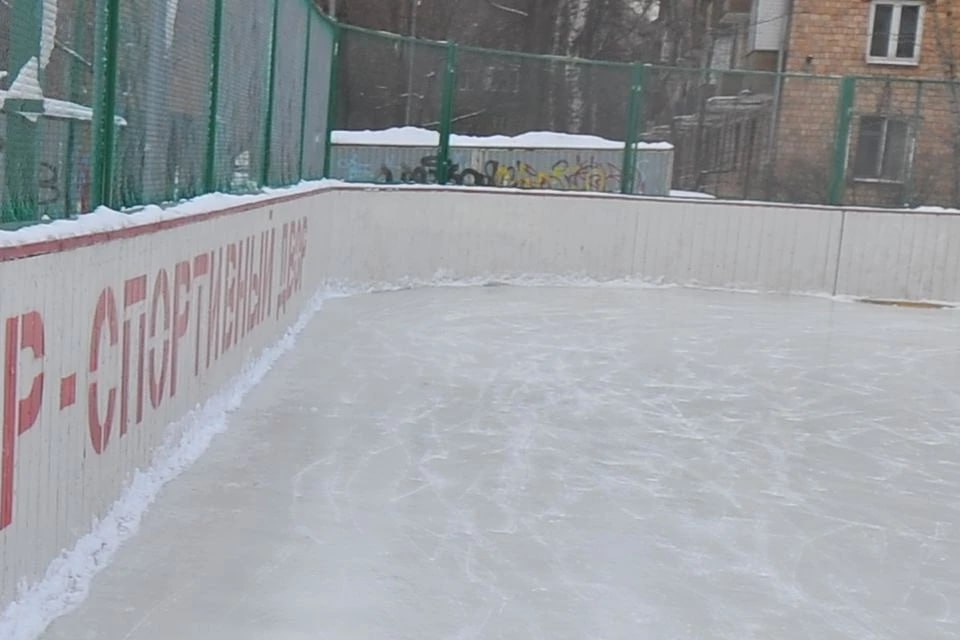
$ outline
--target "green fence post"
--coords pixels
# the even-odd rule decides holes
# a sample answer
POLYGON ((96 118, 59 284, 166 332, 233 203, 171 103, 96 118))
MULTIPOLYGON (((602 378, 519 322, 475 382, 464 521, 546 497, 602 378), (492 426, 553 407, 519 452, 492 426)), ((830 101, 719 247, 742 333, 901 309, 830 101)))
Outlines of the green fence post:
POLYGON ((269 182, 271 158, 272 132, 274 113, 277 55, 279 23, 279 0, 274 0, 272 32, 270 51, 268 87, 268 97, 264 135, 264 141, 263 162, 261 178, 261 186, 267 186, 269 182))
POLYGON ((837 124, 829 188, 828 201, 830 205, 841 205, 843 201, 847 162, 849 147, 849 137, 855 97, 855 77, 845 76, 841 81, 841 88, 838 101, 837 124))
POLYGON ((334 20, 330 19, 325 21, 333 31, 333 39, 331 56, 327 105, 327 119, 325 137, 323 172, 323 178, 330 178, 331 169, 332 133, 337 121, 338 91, 340 56, 342 33, 339 23, 334 20))
POLYGON ((222 34, 224 7, 224 0, 215 0, 214 9, 214 18, 212 39, 211 74, 210 86, 211 90, 210 109, 208 121, 207 144, 204 174, 205 192, 211 193, 217 190, 216 151, 218 136, 218 115, 220 91, 220 72, 222 49, 222 34))
POLYGON ((97 48, 103 56, 102 64, 96 66, 99 78, 95 84, 100 94, 95 104, 100 110, 96 115, 93 142, 94 161, 93 166, 93 186, 92 190, 93 206, 111 206, 113 197, 113 187, 115 163, 119 34, 120 0, 108 0, 104 17, 106 21, 102 33, 102 49, 97 48))
POLYGON ((306 146, 306 128, 308 97, 308 91, 311 50, 311 35, 313 19, 313 12, 315 9, 312 5, 306 4, 307 15, 306 17, 307 23, 305 47, 303 80, 302 101, 300 129, 300 149, 298 169, 298 174, 300 182, 304 180, 304 170, 306 146))
POLYGON ((442 185, 447 184, 449 178, 450 160, 450 139, 451 135, 455 92, 456 92, 456 77, 457 47, 456 43, 450 42, 447 48, 446 64, 442 89, 442 100, 440 122, 440 137, 437 164, 437 182, 442 185))
POLYGON ((628 101, 628 119, 624 144, 621 186, 621 193, 626 194, 633 194, 635 190, 636 158, 638 136, 644 129, 644 114, 643 95, 646 78, 646 65, 637 64, 632 67, 630 91, 628 101))

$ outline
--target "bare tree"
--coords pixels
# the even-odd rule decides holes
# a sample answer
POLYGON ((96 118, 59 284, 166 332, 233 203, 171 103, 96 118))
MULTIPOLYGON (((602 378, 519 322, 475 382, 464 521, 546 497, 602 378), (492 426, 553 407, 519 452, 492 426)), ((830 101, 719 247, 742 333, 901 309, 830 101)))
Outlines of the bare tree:
MULTIPOLYGON (((689 47, 704 30, 690 27, 701 23, 691 17, 711 2, 707 0, 682 0, 668 3, 655 0, 339 0, 339 19, 351 24, 434 40, 455 40, 461 44, 503 50, 559 56, 566 60, 542 61, 515 56, 461 52, 458 68, 460 74, 456 116, 461 130, 477 133, 514 133, 522 130, 543 129, 594 133, 615 138, 624 134, 630 82, 630 69, 570 61, 580 59, 629 63, 658 62, 666 49, 674 59, 689 58, 689 47)), ((435 123, 440 50, 402 45, 371 54, 370 49, 384 49, 382 44, 369 43, 366 53, 356 50, 346 68, 348 94, 365 98, 353 101, 349 126, 382 126, 403 123, 429 125, 435 123), (407 107, 422 101, 425 110, 407 107)))

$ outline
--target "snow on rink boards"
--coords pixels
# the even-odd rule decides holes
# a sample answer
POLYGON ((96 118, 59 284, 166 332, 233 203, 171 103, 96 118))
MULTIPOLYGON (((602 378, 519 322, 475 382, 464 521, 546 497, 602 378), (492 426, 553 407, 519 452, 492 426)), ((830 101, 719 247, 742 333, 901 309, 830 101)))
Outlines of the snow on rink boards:
POLYGON ((960 393, 960 316, 956 312, 873 307, 825 300, 671 289, 478 287, 433 288, 329 300, 287 355, 233 416, 230 428, 195 466, 167 488, 143 521, 142 530, 94 582, 89 601, 48 629, 46 640, 124 639, 520 638, 777 638, 953 638, 960 625, 960 393))

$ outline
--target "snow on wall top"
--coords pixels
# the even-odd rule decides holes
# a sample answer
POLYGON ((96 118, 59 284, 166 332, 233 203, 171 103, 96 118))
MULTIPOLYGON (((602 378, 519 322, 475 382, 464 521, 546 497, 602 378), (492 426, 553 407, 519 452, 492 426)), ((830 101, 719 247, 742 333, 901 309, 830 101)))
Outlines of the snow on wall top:
POLYGON ((219 211, 233 207, 257 203, 279 197, 312 192, 322 187, 338 184, 334 181, 321 180, 300 183, 289 187, 264 189, 260 192, 249 194, 228 194, 218 193, 208 194, 165 208, 155 205, 148 205, 135 212, 123 212, 103 207, 90 214, 86 214, 74 219, 62 219, 12 230, 0 230, 0 248, 59 240, 147 225, 165 221, 219 211))
MULTIPOLYGON (((485 137, 451 134, 451 147, 515 148, 536 149, 548 148, 557 149, 605 149, 618 150, 623 148, 624 143, 595 136, 552 132, 530 132, 514 136, 494 135, 485 137)), ((439 145, 439 132, 415 127, 399 127, 376 131, 333 131, 331 135, 332 144, 360 146, 394 146, 435 147, 439 145)), ((665 141, 654 143, 638 143, 637 147, 641 149, 660 150, 670 150, 674 147, 665 141)))
MULTIPOLYGON (((72 102, 54 99, 45 97, 39 82, 39 71, 40 63, 36 57, 31 57, 24 65, 6 91, 0 89, 0 110, 8 99, 33 100, 42 101, 43 108, 42 112, 18 112, 24 117, 33 122, 37 121, 41 115, 50 117, 88 121, 93 120, 94 112, 92 108, 72 102)), ((115 116, 115 122, 120 126, 127 126, 126 120, 119 116, 115 116)), ((7 75, 7 71, 0 71, 0 80, 7 75)))

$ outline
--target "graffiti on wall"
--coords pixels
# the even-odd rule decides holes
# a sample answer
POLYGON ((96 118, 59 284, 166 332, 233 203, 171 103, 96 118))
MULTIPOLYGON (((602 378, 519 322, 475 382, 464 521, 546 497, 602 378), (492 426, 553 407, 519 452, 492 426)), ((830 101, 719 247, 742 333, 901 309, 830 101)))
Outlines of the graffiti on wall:
MULTIPOLYGON (((576 155, 571 158, 551 158, 538 163, 536 159, 488 159, 491 153, 479 152, 468 157, 455 154, 450 158, 449 183, 468 186, 487 186, 530 189, 544 189, 613 192, 621 190, 622 168, 615 163, 576 155)), ((438 159, 436 155, 423 155, 410 164, 405 157, 376 164, 365 159, 366 154, 350 150, 342 150, 337 163, 338 177, 345 180, 362 182, 435 184, 438 180, 438 159)), ((637 191, 642 193, 644 189, 643 177, 638 172, 637 191)), ((515 154, 503 153, 507 156, 515 154)))

